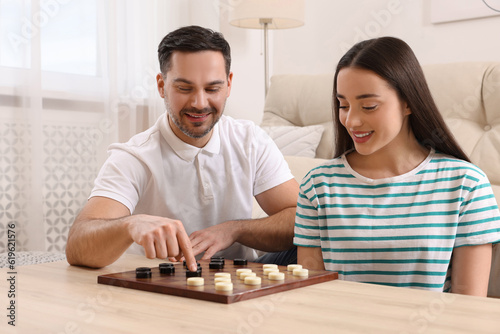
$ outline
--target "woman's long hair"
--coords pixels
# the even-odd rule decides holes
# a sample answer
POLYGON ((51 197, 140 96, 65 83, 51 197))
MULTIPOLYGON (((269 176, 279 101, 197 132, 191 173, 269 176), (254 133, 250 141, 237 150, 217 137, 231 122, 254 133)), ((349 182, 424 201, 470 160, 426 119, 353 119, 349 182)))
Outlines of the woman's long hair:
POLYGON ((356 44, 342 57, 337 66, 334 78, 333 100, 335 142, 335 157, 339 157, 348 150, 354 148, 354 144, 346 129, 339 121, 339 102, 337 98, 337 80, 339 71, 344 68, 351 67, 372 71, 384 79, 397 93, 401 101, 405 101, 411 111, 409 118, 410 126, 417 140, 424 146, 466 161, 470 161, 466 154, 460 147, 445 123, 432 97, 419 62, 410 47, 402 40, 392 37, 383 37, 360 42, 356 44))

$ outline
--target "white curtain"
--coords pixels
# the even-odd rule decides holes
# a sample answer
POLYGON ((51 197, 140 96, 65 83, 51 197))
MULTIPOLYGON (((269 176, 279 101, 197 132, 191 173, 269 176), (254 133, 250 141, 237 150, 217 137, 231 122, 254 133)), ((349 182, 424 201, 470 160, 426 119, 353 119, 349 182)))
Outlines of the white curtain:
POLYGON ((158 72, 157 45, 166 33, 182 25, 197 24, 218 30, 218 1, 186 0, 32 0, 19 1, 0 0, 0 249, 0 253, 7 252, 7 229, 15 230, 16 251, 39 251, 64 252, 68 232, 73 220, 86 201, 96 175, 106 156, 106 148, 111 142, 123 141, 150 126, 165 109, 157 93, 155 77, 158 72))

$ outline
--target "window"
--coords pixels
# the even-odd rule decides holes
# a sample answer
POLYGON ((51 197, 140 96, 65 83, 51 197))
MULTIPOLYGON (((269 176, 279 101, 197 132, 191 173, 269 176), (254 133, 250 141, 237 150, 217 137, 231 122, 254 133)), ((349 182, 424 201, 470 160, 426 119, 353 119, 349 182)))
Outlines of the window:
POLYGON ((41 81, 42 91, 47 92, 43 96, 54 95, 61 97, 59 93, 64 92, 80 96, 98 93, 102 86, 100 70, 101 66, 98 51, 98 14, 99 10, 97 0, 40 0, 38 8, 32 8, 30 0, 0 0, 0 70, 4 78, 0 80, 0 87, 16 86, 16 75, 20 75, 21 71, 34 68, 41 68, 41 81))
POLYGON ((0 5, 0 30, 2 34, 0 53, 0 66, 20 68, 30 68, 32 38, 40 38, 40 51, 41 67, 43 71, 48 71, 95 76, 97 72, 97 10, 96 0, 76 1, 64 1, 50 0, 40 1, 40 8, 33 12, 30 1, 23 1, 1 0, 0 5))
POLYGON ((65 5, 61 5, 59 9, 41 30, 41 70, 65 73, 96 76, 97 72, 97 10, 95 0, 91 1, 88 0, 84 1, 70 1, 65 5))

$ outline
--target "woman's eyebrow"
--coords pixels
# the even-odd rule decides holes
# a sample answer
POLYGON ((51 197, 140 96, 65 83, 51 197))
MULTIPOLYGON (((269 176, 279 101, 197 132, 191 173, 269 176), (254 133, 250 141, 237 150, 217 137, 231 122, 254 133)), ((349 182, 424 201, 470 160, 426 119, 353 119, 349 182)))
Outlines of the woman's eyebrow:
MULTIPOLYGON (((376 94, 362 94, 357 96, 354 98, 358 100, 361 99, 376 97, 380 97, 380 95, 376 94)), ((346 99, 345 98, 342 94, 338 94, 337 92, 337 97, 342 99, 346 99)))

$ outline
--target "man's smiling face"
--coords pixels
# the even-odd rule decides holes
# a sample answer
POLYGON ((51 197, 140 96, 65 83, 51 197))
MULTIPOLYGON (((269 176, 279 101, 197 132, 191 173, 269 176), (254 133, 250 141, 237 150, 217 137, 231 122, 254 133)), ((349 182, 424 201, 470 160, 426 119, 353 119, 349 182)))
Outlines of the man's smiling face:
POLYGON ((175 134, 183 141, 193 146, 202 147, 209 141, 213 128, 220 118, 223 112, 226 100, 230 93, 232 74, 226 74, 224 59, 222 53, 217 51, 185 52, 175 51, 171 57, 171 66, 166 75, 158 74, 157 79, 158 88, 160 95, 164 100, 169 118, 169 124, 175 134))

